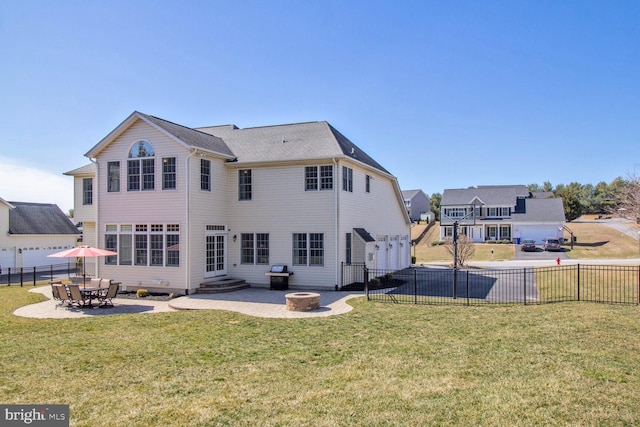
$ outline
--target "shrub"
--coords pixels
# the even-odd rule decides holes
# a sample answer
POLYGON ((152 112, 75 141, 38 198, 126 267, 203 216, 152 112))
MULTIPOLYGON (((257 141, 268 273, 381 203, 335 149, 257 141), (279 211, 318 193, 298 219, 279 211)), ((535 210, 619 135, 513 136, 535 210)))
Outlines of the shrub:
POLYGON ((149 295, 149 291, 145 289, 138 289, 136 292, 136 296, 139 298, 143 298, 148 296, 149 295))
POLYGON ((444 243, 444 241, 434 241, 430 244, 433 246, 437 246, 445 244, 444 243))

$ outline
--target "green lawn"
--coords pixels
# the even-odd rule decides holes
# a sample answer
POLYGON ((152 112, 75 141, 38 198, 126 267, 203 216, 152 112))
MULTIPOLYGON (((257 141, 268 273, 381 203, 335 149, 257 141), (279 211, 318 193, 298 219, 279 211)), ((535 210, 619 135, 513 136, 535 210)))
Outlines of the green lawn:
POLYGON ((398 305, 352 300, 353 312, 330 318, 298 319, 260 319, 227 312, 203 311, 127 315, 58 320, 23 319, 10 314, 15 308, 43 298, 18 287, 1 287, 0 294, 1 343, 0 360, 0 401, 4 403, 70 403, 72 426, 206 426, 229 425, 266 426, 311 426, 472 425, 476 426, 587 425, 640 425, 640 318, 638 308, 576 303, 505 307, 453 307, 398 305))
MULTIPOLYGON (((638 241, 615 230, 603 224, 593 222, 577 223, 571 222, 567 224, 575 234, 577 240, 572 250, 568 240, 564 247, 568 257, 576 259, 627 258, 638 258, 640 251, 638 241)), ((452 262, 452 256, 443 245, 433 247, 432 243, 439 240, 439 225, 435 224, 427 233, 415 248, 412 248, 412 255, 414 251, 418 262, 452 262)), ((512 244, 481 243, 475 245, 475 253, 469 261, 513 260, 515 251, 520 249, 512 244)), ((569 234, 565 232, 565 238, 569 239, 569 234)))

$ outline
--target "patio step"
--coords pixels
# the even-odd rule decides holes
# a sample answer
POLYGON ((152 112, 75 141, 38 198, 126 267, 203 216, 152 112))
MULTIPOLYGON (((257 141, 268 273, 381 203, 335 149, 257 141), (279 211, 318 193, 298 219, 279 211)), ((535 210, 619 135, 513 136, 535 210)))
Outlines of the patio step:
POLYGON ((231 292, 243 289, 250 287, 250 284, 246 283, 244 279, 229 278, 225 277, 223 278, 218 278, 205 281, 200 283, 200 287, 196 289, 195 293, 200 294, 209 294, 218 293, 231 292))

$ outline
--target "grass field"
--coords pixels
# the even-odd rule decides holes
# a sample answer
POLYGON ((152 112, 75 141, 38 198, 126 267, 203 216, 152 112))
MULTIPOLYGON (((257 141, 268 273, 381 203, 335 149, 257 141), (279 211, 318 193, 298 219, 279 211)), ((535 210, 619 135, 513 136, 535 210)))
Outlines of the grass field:
MULTIPOLYGON (((636 258, 640 255, 638 241, 617 231, 611 227, 598 223, 572 223, 567 223, 577 238, 577 241, 572 250, 568 244, 564 246, 570 258, 582 259, 617 258, 615 259, 636 258)), ((436 223, 427 233, 415 249, 417 262, 452 262, 452 257, 444 246, 432 246, 432 242, 439 240, 439 229, 436 223)), ((486 243, 475 245, 475 255, 468 261, 512 260, 517 245, 509 244, 501 244, 486 243)))
POLYGON ((569 223, 568 225, 577 237, 577 241, 568 255, 572 258, 637 258, 639 255, 639 250, 638 241, 631 238, 610 227, 595 223, 569 223))
POLYGON ((578 303, 508 307, 444 307, 383 304, 353 299, 354 311, 342 316, 310 319, 260 319, 221 311, 201 311, 109 316, 82 319, 46 320, 19 318, 11 314, 14 309, 43 298, 18 287, 0 288, 1 343, 0 400, 4 403, 70 404, 72 426, 343 426, 438 425, 443 426, 640 425, 640 318, 638 308, 578 303))

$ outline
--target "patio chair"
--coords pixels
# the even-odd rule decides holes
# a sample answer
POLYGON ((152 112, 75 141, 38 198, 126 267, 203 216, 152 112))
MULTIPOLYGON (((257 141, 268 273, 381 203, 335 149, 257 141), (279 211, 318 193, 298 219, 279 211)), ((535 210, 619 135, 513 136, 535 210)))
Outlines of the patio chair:
POLYGON ((80 285, 72 284, 68 286, 68 290, 70 302, 71 304, 75 304, 79 307, 83 307, 89 305, 85 299, 80 291, 79 286, 80 285))
POLYGON ((100 307, 113 307, 112 299, 115 298, 119 289, 119 283, 111 282, 108 288, 105 293, 100 296, 100 307))
POLYGON ((70 304, 70 299, 66 289, 64 285, 60 284, 52 284, 52 294, 54 300, 59 301, 55 308, 57 308, 65 304, 70 304))
POLYGON ((52 290, 52 296, 54 300, 60 300, 59 289, 60 284, 53 283, 51 284, 52 290))

